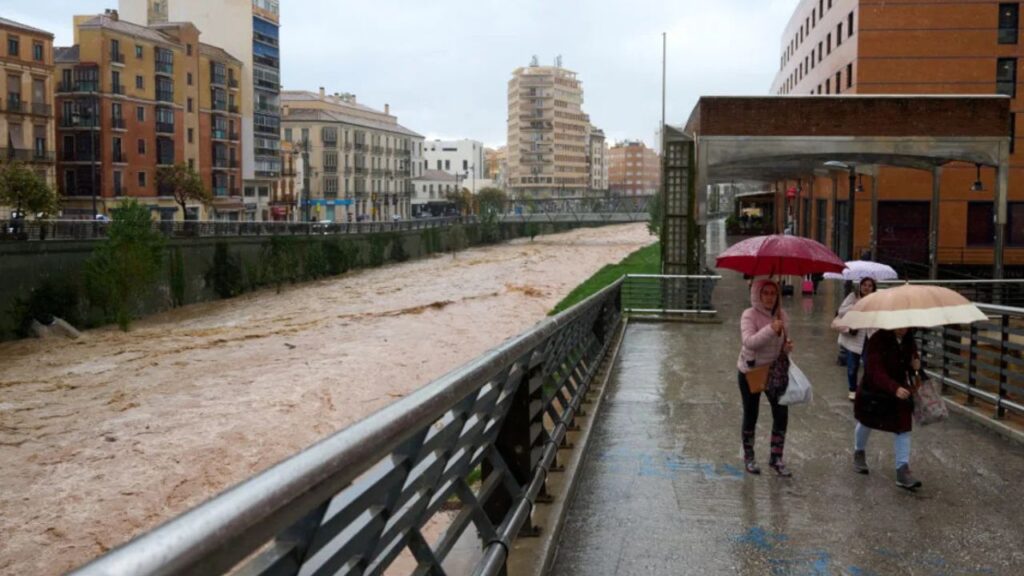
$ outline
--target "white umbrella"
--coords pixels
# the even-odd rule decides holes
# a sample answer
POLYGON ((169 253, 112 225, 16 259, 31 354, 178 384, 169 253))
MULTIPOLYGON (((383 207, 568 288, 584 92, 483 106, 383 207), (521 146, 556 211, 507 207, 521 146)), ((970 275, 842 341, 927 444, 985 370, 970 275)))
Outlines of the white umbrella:
POLYGON ((892 267, 878 262, 863 260, 846 261, 847 268, 841 273, 825 273, 823 278, 831 280, 838 280, 859 282, 862 279, 868 277, 877 281, 898 279, 898 274, 892 267))
POLYGON ((834 322, 835 327, 845 327, 851 329, 871 329, 926 328, 954 324, 967 324, 988 318, 976 306, 961 295, 949 289, 931 285, 906 285, 879 291, 862 298, 841 318, 834 322))

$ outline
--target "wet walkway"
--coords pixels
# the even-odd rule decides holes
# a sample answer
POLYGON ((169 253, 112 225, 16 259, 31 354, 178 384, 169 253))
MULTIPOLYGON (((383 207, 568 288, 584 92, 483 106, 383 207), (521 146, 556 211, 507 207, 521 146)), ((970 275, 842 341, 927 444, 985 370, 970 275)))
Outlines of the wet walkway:
POLYGON ((722 325, 630 324, 603 401, 551 573, 564 576, 693 574, 794 575, 1024 575, 1024 449, 956 415, 940 425, 914 430, 912 467, 925 486, 914 494, 895 487, 892 436, 876 432, 869 447, 870 476, 856 475, 851 469, 853 419, 851 403, 846 399, 845 368, 835 365, 835 336, 828 326, 836 308, 838 287, 822 283, 823 292, 813 298, 785 298, 793 322, 794 358, 816 386, 814 403, 791 408, 786 458, 795 478, 776 478, 766 466, 771 415, 764 398, 758 425, 758 458, 765 472, 759 477, 742 473, 739 434, 741 411, 735 364, 739 346, 738 317, 750 301, 744 280, 728 272, 714 295, 722 325))

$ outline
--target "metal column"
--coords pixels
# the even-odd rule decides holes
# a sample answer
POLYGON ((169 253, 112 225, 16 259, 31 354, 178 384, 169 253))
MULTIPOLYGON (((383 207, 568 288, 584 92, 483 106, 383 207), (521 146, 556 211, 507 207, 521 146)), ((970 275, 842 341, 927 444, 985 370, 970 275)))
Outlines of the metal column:
POLYGON ((1004 251, 1006 244, 1006 235, 1008 191, 1009 161, 1009 153, 1006 143, 1000 146, 999 164, 997 171, 995 218, 995 242, 993 264, 993 279, 1000 279, 1004 278, 1004 251))
POLYGON ((939 165, 932 168, 932 196, 930 210, 929 241, 929 278, 934 280, 938 278, 938 271, 939 209, 941 186, 941 175, 942 169, 939 165))

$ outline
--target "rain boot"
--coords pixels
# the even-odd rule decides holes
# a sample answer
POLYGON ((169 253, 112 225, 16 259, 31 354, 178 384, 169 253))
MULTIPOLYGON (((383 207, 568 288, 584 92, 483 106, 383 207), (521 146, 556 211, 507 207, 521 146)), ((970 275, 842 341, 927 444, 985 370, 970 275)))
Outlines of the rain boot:
POLYGON ((771 454, 769 464, 770 468, 780 477, 791 477, 792 473, 787 468, 783 460, 783 456, 785 440, 785 432, 773 431, 771 437, 771 454))
POLYGON ((744 459, 744 466, 747 473, 754 474, 760 474, 761 470, 756 463, 754 449, 755 435, 755 431, 742 431, 742 440, 744 459))

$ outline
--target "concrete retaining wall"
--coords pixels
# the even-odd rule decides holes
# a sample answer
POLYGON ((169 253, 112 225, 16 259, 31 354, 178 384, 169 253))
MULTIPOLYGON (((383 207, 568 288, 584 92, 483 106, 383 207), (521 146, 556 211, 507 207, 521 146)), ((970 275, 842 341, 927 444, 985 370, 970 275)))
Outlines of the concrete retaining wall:
MULTIPOLYGON (((16 325, 14 310, 17 299, 27 299, 34 290, 45 284, 73 287, 79 294, 83 294, 83 274, 86 261, 97 245, 97 241, 0 242, 0 339, 12 339, 16 325)), ((152 292, 144 296, 139 316, 171 308, 170 268, 171 254, 180 250, 184 267, 185 293, 183 303, 187 304, 217 299, 216 294, 205 278, 212 265, 216 244, 227 243, 230 254, 238 259, 243 274, 258 267, 269 237, 238 237, 226 238, 205 237, 168 239, 163 277, 152 292)), ((383 263, 391 262, 395 240, 402 242, 402 250, 410 260, 449 250, 447 228, 434 229, 357 235, 318 235, 294 237, 298 243, 323 243, 333 238, 352 243, 359 253, 354 268, 369 267, 383 256, 383 263)), ((570 230, 582 226, 575 223, 536 223, 537 234, 548 234, 570 230)), ((527 233, 526 225, 519 223, 502 223, 501 233, 504 240, 518 238, 527 233)), ((83 295, 80 310, 80 324, 93 324, 99 322, 98 311, 89 309, 83 295)), ((480 245, 480 231, 477 225, 467 225, 465 229, 469 245, 480 245)))

